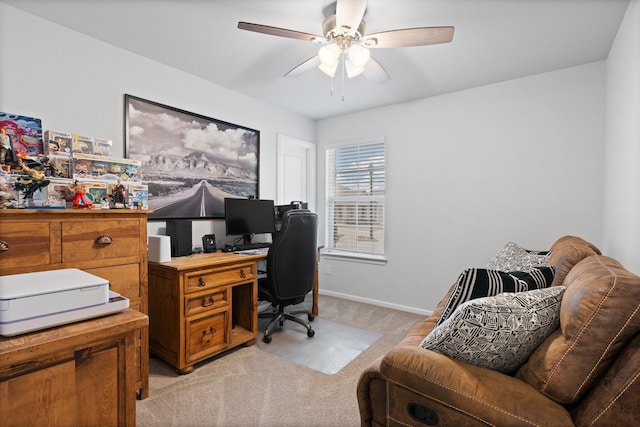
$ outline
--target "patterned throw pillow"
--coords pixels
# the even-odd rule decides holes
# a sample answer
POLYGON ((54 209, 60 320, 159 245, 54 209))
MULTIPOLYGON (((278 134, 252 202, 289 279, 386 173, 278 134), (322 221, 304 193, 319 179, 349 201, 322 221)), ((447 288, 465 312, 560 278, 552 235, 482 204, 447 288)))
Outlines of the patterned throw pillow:
POLYGON ((548 288, 516 293, 504 293, 496 296, 475 299, 467 302, 458 307, 450 318, 435 328, 421 343, 421 347, 468 363, 506 373, 511 373, 527 361, 531 353, 554 331, 559 327, 560 306, 565 287, 555 286, 548 288))
POLYGON ((502 271, 479 268, 468 268, 459 277, 454 286, 453 290, 436 323, 438 325, 448 318, 461 303, 477 298, 493 296, 505 292, 518 292, 549 287, 554 279, 554 269, 550 267, 543 267, 527 272, 515 272, 507 273, 502 271))
POLYGON ((509 242, 487 263, 487 268, 497 270, 509 272, 510 271, 530 271, 535 268, 549 266, 549 252, 532 251, 524 248, 513 242, 509 242))

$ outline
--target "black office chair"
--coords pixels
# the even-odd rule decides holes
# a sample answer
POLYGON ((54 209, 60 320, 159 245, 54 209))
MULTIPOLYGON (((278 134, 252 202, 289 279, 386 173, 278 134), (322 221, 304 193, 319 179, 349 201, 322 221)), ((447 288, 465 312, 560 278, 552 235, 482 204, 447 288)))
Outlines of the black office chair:
POLYGON ((265 300, 272 303, 272 310, 265 313, 260 313, 260 317, 272 317, 264 332, 263 341, 268 344, 272 339, 271 333, 277 321, 282 328, 285 320, 291 320, 305 326, 309 337, 313 337, 315 332, 307 321, 295 316, 297 314, 306 313, 309 321, 313 321, 315 316, 309 311, 305 310, 294 312, 285 311, 285 307, 302 303, 309 292, 313 289, 317 264, 317 215, 307 210, 291 210, 284 213, 281 230, 275 235, 267 255, 267 273, 265 278, 258 279, 258 296, 260 300, 265 300))

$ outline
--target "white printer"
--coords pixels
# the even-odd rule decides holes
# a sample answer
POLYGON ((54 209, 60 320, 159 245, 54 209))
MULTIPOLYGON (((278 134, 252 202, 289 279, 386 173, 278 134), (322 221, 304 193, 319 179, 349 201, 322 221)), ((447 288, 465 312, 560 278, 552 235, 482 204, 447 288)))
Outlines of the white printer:
POLYGON ((107 280, 78 269, 61 269, 49 271, 0 276, 0 335, 10 336, 83 320, 121 311, 129 306, 129 300, 114 292, 109 291, 109 284, 107 280))

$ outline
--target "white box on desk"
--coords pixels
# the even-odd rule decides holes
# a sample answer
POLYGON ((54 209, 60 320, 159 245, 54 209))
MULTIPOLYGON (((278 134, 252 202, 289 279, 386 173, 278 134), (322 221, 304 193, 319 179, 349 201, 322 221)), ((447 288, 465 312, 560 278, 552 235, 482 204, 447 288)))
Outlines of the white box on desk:
POLYGON ((123 310, 128 307, 128 299, 109 291, 109 284, 107 280, 78 269, 63 269, 49 271, 0 276, 0 335, 10 336, 95 317, 123 310))

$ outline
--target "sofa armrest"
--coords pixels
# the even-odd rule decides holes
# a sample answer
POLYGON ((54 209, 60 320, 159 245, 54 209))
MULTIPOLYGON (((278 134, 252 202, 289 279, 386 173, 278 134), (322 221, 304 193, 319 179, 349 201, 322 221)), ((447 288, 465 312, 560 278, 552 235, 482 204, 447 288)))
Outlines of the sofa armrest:
POLYGON ((390 425, 416 425, 416 419, 411 417, 409 407, 418 412, 418 416, 436 417, 439 425, 488 425, 531 426, 574 426, 573 422, 569 413, 563 406, 547 398, 527 384, 515 378, 495 371, 465 363, 417 346, 398 346, 385 355, 380 364, 380 375, 386 379, 386 400, 387 420, 390 425))
POLYGON ((380 373, 379 367, 383 357, 379 357, 366 369, 361 374, 357 386, 357 397, 361 422, 361 426, 377 426, 386 424, 386 413, 384 409, 386 406, 386 381, 380 373))

